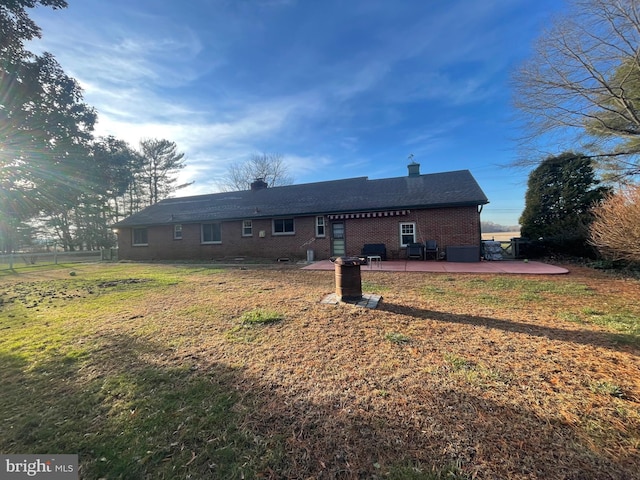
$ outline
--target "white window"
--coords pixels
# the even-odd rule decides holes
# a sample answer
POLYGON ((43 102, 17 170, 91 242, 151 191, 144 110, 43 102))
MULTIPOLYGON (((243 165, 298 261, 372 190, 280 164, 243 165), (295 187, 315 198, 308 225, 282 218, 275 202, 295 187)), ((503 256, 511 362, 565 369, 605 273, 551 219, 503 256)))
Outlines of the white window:
POLYGON ((273 235, 291 235, 295 233, 294 224, 294 218, 290 218, 286 219, 273 219, 273 235))
POLYGON ((148 233, 147 228, 133 228, 133 246, 148 246, 148 233))
POLYGON ((181 224, 178 224, 174 225, 174 238, 175 240, 179 240, 182 239, 182 226, 181 224))
POLYGON ((401 247, 405 247, 411 243, 416 243, 416 224, 413 222, 400 222, 400 241, 401 247))
POLYGON ((325 237, 325 220, 323 216, 320 216, 316 217, 316 237, 325 237))
POLYGON ((252 236, 252 220, 243 220, 242 229, 242 236, 243 236, 247 237, 252 236))
POLYGON ((221 227, 220 223, 210 223, 206 224, 201 224, 201 243, 206 244, 221 243, 221 227))

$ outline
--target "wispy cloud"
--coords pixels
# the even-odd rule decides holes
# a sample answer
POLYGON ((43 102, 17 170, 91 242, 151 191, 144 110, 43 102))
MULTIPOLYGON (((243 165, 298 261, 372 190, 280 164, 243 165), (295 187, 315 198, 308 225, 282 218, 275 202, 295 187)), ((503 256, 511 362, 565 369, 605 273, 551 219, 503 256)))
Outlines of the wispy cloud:
POLYGON ((202 51, 203 47, 197 34, 189 26, 175 22, 169 17, 144 13, 130 8, 119 11, 117 16, 109 15, 103 10, 105 6, 101 4, 90 22, 79 12, 68 10, 42 17, 43 29, 46 33, 42 39, 34 42, 36 49, 52 51, 63 66, 75 77, 99 80, 101 84, 115 89, 136 84, 163 87, 173 87, 189 84, 217 65, 214 56, 208 56, 206 66, 197 62, 198 56, 202 51), (54 15, 65 15, 65 28, 61 28, 54 15), (138 19, 139 23, 131 24, 132 17, 138 19))

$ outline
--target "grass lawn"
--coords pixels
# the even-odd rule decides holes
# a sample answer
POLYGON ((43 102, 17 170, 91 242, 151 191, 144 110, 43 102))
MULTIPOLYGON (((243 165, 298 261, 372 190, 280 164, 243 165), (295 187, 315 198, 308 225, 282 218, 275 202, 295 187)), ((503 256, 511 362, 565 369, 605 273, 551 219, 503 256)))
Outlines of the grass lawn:
POLYGON ((79 453, 82 479, 249 479, 253 478, 332 479, 640 479, 640 282, 572 266, 570 275, 552 276, 461 275, 362 271, 363 291, 384 296, 377 310, 319 303, 334 287, 333 272, 305 271, 291 266, 217 269, 206 265, 179 266, 119 263, 36 267, 0 272, 0 453, 79 453))

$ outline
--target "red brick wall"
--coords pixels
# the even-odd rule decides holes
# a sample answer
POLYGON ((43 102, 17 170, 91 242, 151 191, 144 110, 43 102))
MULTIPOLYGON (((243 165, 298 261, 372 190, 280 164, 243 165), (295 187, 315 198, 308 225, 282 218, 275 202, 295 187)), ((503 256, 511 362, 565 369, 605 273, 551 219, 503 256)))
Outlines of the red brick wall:
MULTIPOLYGON (((316 259, 326 259, 331 255, 330 244, 331 221, 325 216, 326 237, 315 238, 315 217, 296 217, 295 222, 295 235, 273 235, 271 219, 253 219, 253 236, 242 237, 242 221, 223 222, 221 229, 222 244, 201 244, 200 224, 183 224, 183 239, 173 240, 173 225, 148 227, 148 246, 132 246, 132 229, 122 228, 118 234, 119 258, 133 260, 187 260, 192 259, 207 260, 219 258, 241 256, 268 258, 288 257, 292 259, 305 259, 307 250, 313 250, 316 259), (260 237, 259 231, 265 231, 264 237, 260 237)), ((359 255, 363 245, 367 243, 385 243, 390 258, 404 258, 404 252, 400 245, 400 222, 416 222, 416 235, 418 243, 435 238, 442 252, 449 245, 480 245, 480 218, 476 207, 460 207, 411 211, 408 215, 378 218, 340 220, 345 223, 346 250, 348 255, 359 255)))
POLYGON ((405 253, 400 244, 400 224, 407 222, 416 222, 416 241, 423 243, 427 240, 435 239, 442 252, 447 246, 460 245, 480 245, 480 217, 476 207, 459 207, 455 208, 430 209, 411 211, 408 215, 390 217, 363 219, 351 219, 345 220, 346 247, 348 255, 358 255, 364 243, 385 243, 387 250, 388 256, 392 258, 404 258, 405 253))
POLYGON ((315 217, 297 217, 295 221, 295 235, 277 235, 272 233, 272 219, 252 220, 253 235, 249 237, 242 237, 242 221, 223 222, 221 226, 221 244, 201 244, 201 224, 182 224, 182 240, 173 240, 173 225, 147 227, 148 246, 132 246, 132 228, 122 228, 118 233, 119 258, 128 260, 195 259, 205 260, 228 257, 242 256, 268 258, 288 257, 294 259, 305 259, 307 249, 312 249, 324 258, 329 256, 329 238, 315 238, 315 217), (264 231, 264 237, 260 237, 260 231, 264 231))

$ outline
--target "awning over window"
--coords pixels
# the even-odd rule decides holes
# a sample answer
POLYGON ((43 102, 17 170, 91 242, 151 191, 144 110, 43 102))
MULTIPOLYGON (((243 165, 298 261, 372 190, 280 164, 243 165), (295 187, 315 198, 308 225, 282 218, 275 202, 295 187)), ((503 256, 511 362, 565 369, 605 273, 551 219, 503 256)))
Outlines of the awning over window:
POLYGON ((337 214, 327 215, 330 220, 344 219, 373 218, 389 217, 394 216, 401 216, 409 214, 411 210, 395 210, 391 211, 369 212, 353 213, 337 214))

